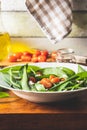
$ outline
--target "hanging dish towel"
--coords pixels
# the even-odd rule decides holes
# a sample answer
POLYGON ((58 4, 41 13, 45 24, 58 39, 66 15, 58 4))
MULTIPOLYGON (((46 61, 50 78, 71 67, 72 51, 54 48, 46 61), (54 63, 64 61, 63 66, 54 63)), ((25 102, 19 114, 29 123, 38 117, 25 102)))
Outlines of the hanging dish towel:
POLYGON ((72 24, 72 3, 71 1, 73 0, 26 0, 26 5, 29 11, 33 16, 39 24, 41 28, 48 38, 52 43, 57 43, 63 39, 65 37, 71 32, 72 24))

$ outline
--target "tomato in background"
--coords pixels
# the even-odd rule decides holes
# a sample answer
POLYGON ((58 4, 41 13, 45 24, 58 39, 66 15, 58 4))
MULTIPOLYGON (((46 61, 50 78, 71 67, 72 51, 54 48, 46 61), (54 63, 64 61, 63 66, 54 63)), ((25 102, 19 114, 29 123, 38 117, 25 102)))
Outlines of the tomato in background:
POLYGON ((38 62, 46 62, 46 56, 41 55, 39 56, 38 57, 38 62))
POLYGON ((23 54, 25 56, 32 56, 32 54, 30 52, 26 51, 24 51, 23 54))
POLYGON ((36 56, 37 56, 41 55, 41 51, 40 50, 36 50, 34 54, 36 56))
POLYGON ((31 56, 26 56, 22 55, 21 57, 21 61, 28 62, 32 61, 31 60, 31 56))
POLYGON ((49 53, 48 52, 47 50, 43 50, 42 52, 41 50, 41 55, 44 56, 46 56, 47 57, 49 53))
POLYGON ((17 61, 17 57, 15 55, 12 55, 8 56, 8 61, 11 62, 16 62, 17 61))
POLYGON ((38 57, 37 56, 33 56, 31 60, 31 62, 38 62, 38 57))
POLYGON ((51 53, 51 57, 54 59, 56 59, 57 55, 57 53, 58 52, 54 51, 51 53))
POLYGON ((46 62, 54 62, 57 61, 53 58, 48 58, 47 57, 46 62))
POLYGON ((9 58, 8 56, 8 61, 11 62, 22 62, 20 61, 24 62, 22 61, 27 62, 55 62, 56 60, 57 52, 55 51, 49 53, 47 50, 37 50, 39 49, 35 50, 35 52, 33 53, 31 53, 27 51, 13 53, 9 58))
POLYGON ((18 53, 14 53, 13 56, 14 56, 18 59, 20 59, 23 54, 22 52, 16 52, 18 53))

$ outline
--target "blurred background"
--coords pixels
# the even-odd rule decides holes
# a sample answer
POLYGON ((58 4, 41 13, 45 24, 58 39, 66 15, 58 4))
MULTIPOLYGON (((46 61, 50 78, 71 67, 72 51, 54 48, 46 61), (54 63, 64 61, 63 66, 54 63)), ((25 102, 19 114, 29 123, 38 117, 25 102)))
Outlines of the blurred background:
POLYGON ((57 50, 57 49, 66 47, 74 49, 77 54, 87 56, 87 0, 72 0, 73 4, 73 20, 72 31, 67 38, 66 38, 59 43, 54 45, 55 44, 51 44, 49 40, 46 37, 39 26, 38 25, 38 24, 29 13, 27 10, 25 3, 25 0, 0 0, 1 2, 1 7, 0 20, 2 20, 4 27, 6 32, 8 32, 11 38, 12 42, 16 44, 16 43, 19 44, 23 42, 23 43, 28 45, 33 48, 46 49, 47 49, 50 51, 52 51, 57 50))

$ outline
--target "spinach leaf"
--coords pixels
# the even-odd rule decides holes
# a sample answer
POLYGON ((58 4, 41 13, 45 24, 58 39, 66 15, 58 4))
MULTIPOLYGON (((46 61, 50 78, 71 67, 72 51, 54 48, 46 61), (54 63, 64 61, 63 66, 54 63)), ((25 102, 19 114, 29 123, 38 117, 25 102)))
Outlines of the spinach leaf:
POLYGON ((84 68, 80 66, 82 65, 78 65, 78 73, 86 71, 84 70, 86 69, 82 69, 84 68))
POLYGON ((62 68, 62 72, 63 70, 68 76, 69 77, 76 74, 75 73, 74 71, 70 69, 65 67, 60 67, 62 68))
POLYGON ((36 83, 35 82, 35 86, 34 86, 38 92, 39 91, 45 92, 46 90, 42 84, 36 83))
POLYGON ((20 90, 21 86, 16 78, 14 78, 14 76, 12 72, 12 68, 9 70, 10 82, 13 88, 19 88, 20 90))
POLYGON ((72 70, 64 67, 47 67, 49 68, 44 68, 39 70, 41 71, 43 75, 52 75, 52 74, 60 77, 61 78, 68 78, 70 76, 74 75, 76 73, 72 70))
POLYGON ((32 72, 31 71, 35 73, 37 70, 42 69, 40 67, 33 65, 28 65, 27 70, 28 73, 32 72))
POLYGON ((23 90, 30 90, 28 83, 27 68, 29 66, 25 65, 22 67, 22 74, 21 85, 23 90))
POLYGON ((18 69, 18 72, 21 67, 21 65, 17 66, 6 67, 2 69, 0 69, 0 72, 4 73, 8 73, 10 69, 13 69, 15 71, 16 70, 17 71, 18 69))

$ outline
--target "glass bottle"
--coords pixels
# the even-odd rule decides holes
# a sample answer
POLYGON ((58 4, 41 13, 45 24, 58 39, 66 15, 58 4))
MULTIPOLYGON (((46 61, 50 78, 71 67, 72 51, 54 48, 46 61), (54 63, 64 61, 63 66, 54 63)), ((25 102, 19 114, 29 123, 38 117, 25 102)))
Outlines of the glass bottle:
POLYGON ((57 50, 57 54, 56 61, 59 62, 71 63, 75 63, 76 61, 74 54, 74 50, 70 48, 62 48, 57 50))
POLYGON ((0 61, 4 60, 8 55, 10 50, 10 37, 8 32, 4 30, 6 29, 5 28, 3 24, 2 17, 1 5, 1 1, 0 3, 0 61))

